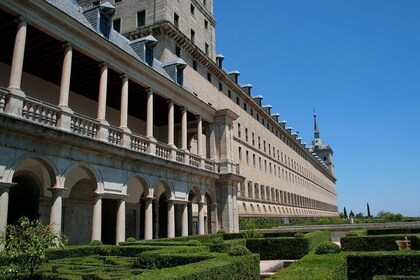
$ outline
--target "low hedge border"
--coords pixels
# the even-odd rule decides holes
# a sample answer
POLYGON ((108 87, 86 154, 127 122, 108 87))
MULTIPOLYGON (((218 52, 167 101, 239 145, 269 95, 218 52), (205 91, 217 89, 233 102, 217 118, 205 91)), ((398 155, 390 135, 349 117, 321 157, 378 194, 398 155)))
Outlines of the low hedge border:
POLYGON ((166 245, 169 246, 178 246, 178 244, 181 244, 190 240, 197 240, 204 244, 211 244, 214 239, 219 238, 223 236, 223 234, 217 233, 215 234, 199 235, 180 237, 162 239, 150 240, 139 240, 135 242, 120 242, 119 245, 127 246, 144 245, 152 245, 156 244, 160 245, 165 246, 164 244, 174 244, 172 245, 166 245))
POLYGON ((306 256, 300 260, 292 264, 288 267, 281 270, 269 279, 278 280, 327 280, 325 279, 334 280, 345 280, 347 272, 346 259, 346 253, 339 253, 341 254, 325 255, 317 255, 311 254, 306 256))
POLYGON ((283 237, 275 238, 266 238, 250 239, 246 240, 246 247, 253 253, 259 253, 262 260, 285 259, 299 259, 315 249, 317 245, 325 241, 331 241, 330 232, 326 231, 314 231, 316 232, 307 233, 304 238, 283 237))
POLYGON ((398 251, 396 252, 381 252, 359 253, 348 255, 347 260, 347 275, 349 280, 371 280, 374 275, 390 275, 413 276, 420 276, 420 252, 414 251, 398 251))
POLYGON ((243 256, 229 256, 226 254, 218 254, 218 257, 196 263, 170 268, 165 268, 146 272, 128 279, 133 280, 154 280, 158 279, 163 280, 167 279, 186 280, 230 280, 259 279, 259 255, 254 254, 243 256))
POLYGON ((420 234, 420 228, 391 228, 389 229, 367 229, 366 232, 368 236, 375 235, 388 235, 393 234, 391 235, 398 234, 420 234))
POLYGON ((398 240, 404 240, 407 236, 411 242, 413 250, 418 250, 420 243, 417 236, 413 235, 377 235, 373 236, 346 236, 340 238, 341 246, 343 251, 398 251, 398 246, 395 241, 398 240))
MULTIPOLYGON (((262 233, 263 237, 266 238, 285 237, 292 237, 294 236, 296 232, 271 232, 267 233, 262 233)), ((245 238, 244 235, 245 237, 244 233, 227 233, 223 234, 223 240, 241 239, 245 238)))
POLYGON ((375 275, 372 280, 420 280, 420 276, 409 276, 391 275, 375 275))

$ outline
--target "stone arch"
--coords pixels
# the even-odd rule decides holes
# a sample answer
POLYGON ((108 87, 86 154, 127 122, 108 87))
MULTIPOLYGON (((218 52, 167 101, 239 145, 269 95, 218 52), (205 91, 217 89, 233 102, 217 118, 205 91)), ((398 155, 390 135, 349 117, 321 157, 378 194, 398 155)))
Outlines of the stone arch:
MULTIPOLYGON (((215 191, 213 187, 207 187, 205 190, 205 194, 204 194, 206 206, 206 218, 204 218, 208 221, 206 223, 207 225, 205 231, 207 233, 216 233, 218 229, 217 228, 217 210, 215 206, 216 206, 216 195, 215 191)), ((246 209, 244 206, 244 210, 246 211, 246 209)))
POLYGON ((31 219, 39 219, 45 223, 49 223, 50 209, 51 205, 50 198, 46 197, 50 195, 49 188, 55 187, 57 183, 57 176, 58 172, 54 163, 47 157, 38 154, 28 153, 15 160, 10 167, 6 180, 16 184, 10 188, 9 196, 8 215, 7 219, 9 224, 16 224, 20 217, 26 216, 31 219))
MULTIPOLYGON (((97 170, 88 164, 82 163, 73 163, 67 167, 63 174, 63 185, 66 190, 63 196, 63 210, 64 214, 63 225, 63 229, 66 235, 70 237, 70 244, 88 244, 91 240, 92 234, 93 206, 95 193, 103 193, 103 187, 102 178, 97 170)), ((109 220, 108 223, 102 223, 102 233, 106 232, 105 227, 113 223, 109 220)), ((104 199, 102 202, 102 216, 104 216, 104 209, 108 209, 104 199)), ((107 234, 103 234, 102 240, 106 242, 107 234)))
POLYGON ((168 236, 168 205, 168 201, 174 198, 174 194, 172 184, 168 180, 162 179, 157 179, 153 186, 153 195, 155 198, 153 201, 154 216, 153 214, 154 234, 155 238, 164 238, 168 236))

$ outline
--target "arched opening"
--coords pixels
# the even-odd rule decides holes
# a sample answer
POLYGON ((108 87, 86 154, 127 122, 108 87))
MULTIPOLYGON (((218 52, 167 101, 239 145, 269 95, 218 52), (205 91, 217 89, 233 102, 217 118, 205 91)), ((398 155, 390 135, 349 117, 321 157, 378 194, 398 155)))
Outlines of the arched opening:
POLYGON ((137 240, 144 239, 145 217, 145 199, 149 193, 146 181, 140 177, 132 177, 127 183, 126 213, 126 238, 133 237, 137 239, 137 240))
POLYGON ((153 235, 155 239, 168 237, 168 201, 171 197, 171 192, 169 186, 164 182, 159 182, 155 185, 154 190, 155 199, 153 202, 153 225, 154 223, 153 231, 154 229, 153 235))
MULTIPOLYGON (((64 196, 63 205, 63 229, 65 233, 69 238, 69 244, 87 244, 91 242, 92 236, 93 205, 94 201, 94 193, 97 189, 97 181, 92 171, 86 167, 76 166, 65 176, 65 182, 64 187, 69 190, 66 193, 68 194, 64 196)), ((115 216, 111 213, 116 211, 116 203, 113 209, 112 202, 106 199, 102 199, 102 226, 101 230, 102 234, 102 241, 106 244, 115 244, 115 216)))
POLYGON ((207 222, 206 225, 207 225, 205 231, 206 234, 210 234, 215 232, 214 216, 213 213, 215 212, 213 208, 214 207, 212 198, 211 197, 209 193, 207 192, 205 196, 206 202, 206 218, 205 218, 207 222))
POLYGON ((21 217, 26 217, 32 220, 39 219, 40 187, 38 183, 31 175, 21 174, 23 175, 18 175, 13 178, 13 182, 16 184, 10 189, 9 194, 8 216, 7 223, 12 225, 16 225, 18 221, 21 217))
POLYGON ((159 216, 158 223, 158 227, 159 225, 157 236, 158 234, 158 238, 167 238, 168 236, 167 228, 168 222, 168 203, 167 201, 168 199, 165 193, 162 193, 159 198, 158 203, 159 203, 158 210, 158 218, 159 216))

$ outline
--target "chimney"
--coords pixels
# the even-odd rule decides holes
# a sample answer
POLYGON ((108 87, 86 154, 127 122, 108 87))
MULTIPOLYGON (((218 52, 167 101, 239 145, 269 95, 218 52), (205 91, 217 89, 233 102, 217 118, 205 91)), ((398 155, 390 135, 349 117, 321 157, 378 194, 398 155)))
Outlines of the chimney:
POLYGON ((216 63, 218 67, 222 69, 223 68, 223 64, 224 56, 222 54, 218 54, 216 57, 216 63))
POLYGON ((270 116, 271 114, 271 110, 272 106, 269 104, 262 106, 265 112, 266 111, 270 116))
POLYGON ((246 84, 241 86, 244 92, 248 94, 248 96, 251 96, 251 90, 253 86, 250 84, 246 84))
POLYGON ((280 115, 279 113, 275 113, 270 116, 273 118, 277 123, 278 121, 278 119, 280 115))
POLYGON ((286 122, 287 124, 286 120, 281 120, 283 121, 279 121, 280 126, 283 128, 285 128, 286 122))
POLYGON ((254 101, 260 106, 262 106, 262 99, 265 98, 261 95, 260 95, 253 97, 254 101))
POLYGON ((290 127, 286 127, 286 131, 291 135, 292 133, 292 129, 294 128, 290 127))
POLYGON ((237 85, 238 83, 238 78, 240 74, 240 72, 236 70, 229 72, 228 74, 232 81, 234 81, 237 85))

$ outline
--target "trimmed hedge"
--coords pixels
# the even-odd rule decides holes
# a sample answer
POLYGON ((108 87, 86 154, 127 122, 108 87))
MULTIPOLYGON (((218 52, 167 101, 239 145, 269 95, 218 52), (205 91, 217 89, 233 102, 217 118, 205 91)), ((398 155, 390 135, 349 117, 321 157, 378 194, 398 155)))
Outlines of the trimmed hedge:
POLYGON ((412 251, 399 251, 397 252, 386 252, 364 253, 360 253, 349 255, 347 258, 347 275, 349 280, 371 280, 374 275, 393 275, 416 276, 420 276, 420 252, 412 251))
POLYGON ((46 256, 48 260, 62 259, 69 258, 80 257, 92 255, 113 256, 124 256, 133 257, 143 252, 160 249, 163 246, 124 246, 107 245, 103 246, 70 246, 63 249, 52 249, 48 250, 46 256))
POLYGON ((171 268, 167 268, 145 272, 137 276, 128 279, 133 280, 157 280, 155 279, 163 280, 168 279, 175 280, 236 280, 259 279, 259 259, 258 255, 254 254, 243 256, 229 256, 226 254, 219 254, 219 257, 210 259, 196 263, 171 268))
POLYGON ((340 253, 341 254, 327 255, 315 255, 311 254, 306 256, 300 260, 295 262, 288 267, 279 271, 272 277, 269 279, 278 280, 327 280, 325 279, 334 280, 345 280, 347 272, 346 269, 346 254, 340 253))
POLYGON ((373 280, 420 280, 420 276, 407 276, 393 275, 387 276, 389 275, 382 275, 378 276, 378 275, 373 277, 373 280))
POLYGON ((262 260, 285 259, 299 259, 315 249, 317 245, 325 241, 330 241, 330 232, 326 231, 314 231, 316 232, 307 233, 304 238, 285 237, 275 238, 270 238, 248 239, 246 242, 246 247, 253 253, 259 253, 262 260))
POLYGON ((392 228, 388 229, 370 229, 366 230, 366 232, 368 236, 373 235, 388 235, 393 234, 391 235, 398 234, 420 234, 420 228, 392 228))
MULTIPOLYGON (((270 232, 268 233, 262 233, 264 238, 287 237, 292 237, 294 236, 296 232, 270 232)), ((223 240, 241 239, 245 238, 244 235, 244 233, 227 233, 223 234, 223 240)))
POLYGON ((411 241, 412 245, 412 249, 418 249, 419 242, 417 237, 413 235, 384 235, 382 236, 379 235, 375 236, 346 236, 340 238, 342 250, 345 251, 398 251, 398 246, 395 241, 398 240, 404 240, 407 236, 411 241))

